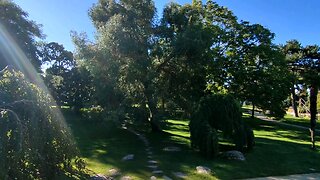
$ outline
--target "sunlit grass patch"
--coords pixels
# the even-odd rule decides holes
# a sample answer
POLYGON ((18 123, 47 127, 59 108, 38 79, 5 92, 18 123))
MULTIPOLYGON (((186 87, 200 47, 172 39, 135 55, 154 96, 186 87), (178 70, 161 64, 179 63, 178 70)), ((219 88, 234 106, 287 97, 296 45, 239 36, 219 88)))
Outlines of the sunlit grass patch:
POLYGON ((289 114, 286 114, 284 118, 279 121, 282 122, 295 125, 302 126, 308 128, 310 127, 310 117, 304 116, 299 117, 295 117, 289 114))
MULTIPOLYGON (((198 152, 191 149, 190 145, 188 120, 167 120, 164 129, 165 133, 152 133, 147 131, 142 127, 138 128, 149 140, 154 153, 153 158, 158 161, 159 168, 164 171, 165 175, 175 179, 173 172, 181 172, 186 174, 189 179, 233 179, 294 174, 301 173, 305 173, 320 172, 320 152, 310 150, 309 133, 303 130, 280 125, 251 118, 247 115, 243 119, 249 126, 253 128, 256 138, 256 145, 253 151, 246 154, 246 161, 242 162, 226 160, 219 158, 212 160, 201 157, 198 152), (198 165, 210 167, 212 171, 212 175, 201 175, 195 172, 198 165), (182 150, 178 152, 166 152, 163 148, 172 146, 178 147, 182 150)), ((146 168, 147 160, 143 143, 134 135, 125 130, 117 128, 116 126, 109 122, 103 125, 82 121, 78 121, 75 115, 67 118, 72 119, 71 124, 81 152, 88 165, 88 168, 97 173, 108 174, 108 170, 112 168, 120 169, 123 175, 128 175, 138 179, 149 179, 152 175, 150 170, 146 168), (127 154, 135 154, 135 160, 128 162, 124 162, 120 159, 127 154)), ((230 142, 222 142, 221 145, 231 145, 230 142)))

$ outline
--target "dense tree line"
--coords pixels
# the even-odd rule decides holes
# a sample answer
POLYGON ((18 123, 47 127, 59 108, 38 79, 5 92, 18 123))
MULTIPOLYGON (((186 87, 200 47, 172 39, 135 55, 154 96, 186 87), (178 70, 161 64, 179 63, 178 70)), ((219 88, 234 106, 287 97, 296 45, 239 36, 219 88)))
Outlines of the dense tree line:
POLYGON ((144 109, 147 113, 153 130, 158 130, 159 113, 160 107, 168 111, 178 109, 183 110, 186 115, 190 114, 200 98, 212 93, 224 93, 233 94, 238 100, 251 102, 255 106, 270 111, 273 116, 280 117, 284 116, 286 105, 284 101, 289 96, 292 78, 286 64, 285 57, 281 51, 280 47, 272 43, 274 34, 261 25, 238 20, 232 12, 212 1, 208 1, 204 4, 200 1, 195 1, 191 4, 183 5, 171 3, 164 8, 163 15, 159 20, 155 19, 155 10, 154 3, 149 0, 139 1, 138 6, 136 1, 101 1, 92 7, 89 14, 97 30, 97 38, 95 42, 91 43, 86 42, 85 36, 75 34, 74 38, 77 45, 77 57, 91 73, 95 82, 96 92, 98 96, 98 103, 108 110, 117 110, 121 109, 127 113, 132 107, 144 109))

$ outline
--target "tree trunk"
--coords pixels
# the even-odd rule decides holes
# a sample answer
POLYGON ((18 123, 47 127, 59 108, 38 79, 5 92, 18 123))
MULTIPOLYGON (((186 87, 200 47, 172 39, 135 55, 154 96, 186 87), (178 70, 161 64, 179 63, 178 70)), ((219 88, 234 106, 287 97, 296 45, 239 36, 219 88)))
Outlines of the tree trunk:
POLYGON ((147 106, 148 104, 149 116, 148 121, 149 121, 151 128, 152 132, 162 132, 161 128, 160 127, 159 123, 156 117, 157 113, 157 110, 155 104, 152 102, 148 101, 147 106))
POLYGON ((317 98, 318 90, 316 86, 314 85, 312 85, 310 89, 310 121, 310 130, 312 146, 312 149, 314 149, 316 148, 315 143, 315 132, 317 116, 317 98))
POLYGON ((254 117, 255 106, 254 103, 252 103, 252 107, 251 118, 255 118, 254 117))
MULTIPOLYGON (((162 132, 162 131, 159 124, 157 117, 158 110, 157 109, 156 104, 153 99, 152 95, 148 89, 146 88, 147 90, 145 92, 146 101, 148 110, 149 110, 149 115, 148 120, 150 124, 152 132, 162 132)), ((146 86, 144 87, 149 87, 147 86, 146 86)))
POLYGON ((295 117, 299 117, 297 106, 296 100, 297 98, 295 91, 294 85, 291 89, 292 99, 292 109, 293 107, 295 117))

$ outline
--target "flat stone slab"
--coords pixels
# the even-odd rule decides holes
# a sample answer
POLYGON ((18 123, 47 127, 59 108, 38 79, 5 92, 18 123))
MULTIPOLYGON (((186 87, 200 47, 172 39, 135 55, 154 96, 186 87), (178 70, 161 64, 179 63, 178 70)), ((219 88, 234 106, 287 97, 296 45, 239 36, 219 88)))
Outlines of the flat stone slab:
POLYGON ((134 154, 129 154, 125 156, 122 158, 122 161, 127 161, 135 159, 134 158, 134 154))
POLYGON ((184 179, 187 178, 187 175, 181 172, 173 172, 173 175, 176 177, 184 179))
POLYGON ((171 147, 166 147, 162 150, 164 151, 169 152, 177 152, 181 151, 181 148, 173 146, 169 146, 171 147))
POLYGON ((151 172, 153 173, 151 174, 162 174, 164 172, 161 170, 155 170, 151 172))
POLYGON ((228 152, 224 152, 222 155, 222 157, 229 160, 233 160, 244 161, 246 160, 242 152, 238 151, 226 151, 228 152))
POLYGON ((159 167, 155 165, 148 165, 147 167, 151 169, 157 169, 159 167))
POLYGON ((132 180, 133 178, 129 176, 124 176, 119 179, 121 180, 132 180))
POLYGON ((115 177, 116 176, 120 176, 121 174, 121 173, 118 169, 114 168, 111 168, 111 170, 110 168, 108 172, 109 176, 115 177))
POLYGON ((203 166, 197 166, 196 169, 197 173, 202 174, 211 174, 211 169, 207 167, 203 166))
POLYGON ((113 178, 105 176, 106 175, 97 174, 97 175, 92 176, 91 175, 90 180, 112 180, 113 178))
POLYGON ((164 176, 161 177, 165 180, 171 180, 173 179, 169 177, 164 175, 164 176))
POLYGON ((149 160, 148 163, 151 164, 157 164, 158 162, 154 160, 149 160))
POLYGON ((108 172, 111 177, 112 175, 112 177, 121 175, 121 172, 117 169, 113 168, 108 171, 108 172))

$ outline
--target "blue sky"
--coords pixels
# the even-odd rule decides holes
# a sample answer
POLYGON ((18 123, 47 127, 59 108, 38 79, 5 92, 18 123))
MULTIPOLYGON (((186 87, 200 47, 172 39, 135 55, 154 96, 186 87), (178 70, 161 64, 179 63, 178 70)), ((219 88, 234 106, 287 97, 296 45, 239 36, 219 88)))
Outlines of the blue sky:
MULTIPOLYGON (((320 44, 320 0, 255 0, 217 0, 218 4, 228 7, 241 20, 245 20, 254 23, 258 23, 268 28, 273 32, 276 33, 275 43, 282 44, 291 39, 298 39, 303 45, 312 44, 320 44)), ((94 36, 94 29, 87 13, 92 4, 99 0, 14 0, 21 8, 29 13, 29 19, 36 21, 39 24, 43 25, 43 31, 47 36, 46 41, 50 42, 53 41, 64 45, 67 49, 72 51, 74 48, 70 36, 70 31, 74 30, 78 32, 86 32, 92 40, 94 36)), ((161 12, 164 5, 171 0, 155 0, 156 6, 159 12, 161 12)), ((174 0, 181 4, 190 3, 193 1, 191 0, 174 0)))

